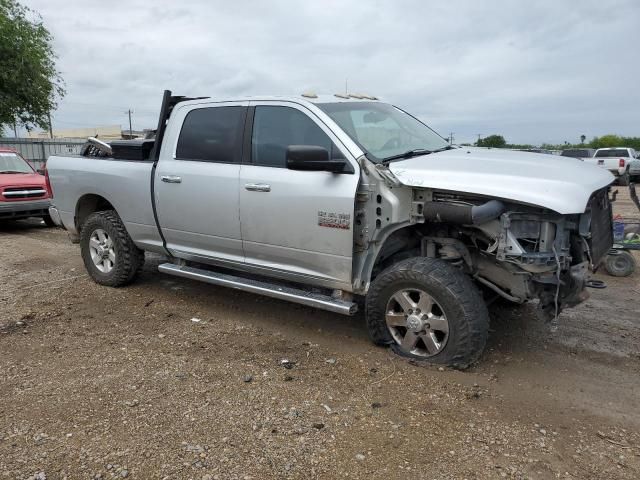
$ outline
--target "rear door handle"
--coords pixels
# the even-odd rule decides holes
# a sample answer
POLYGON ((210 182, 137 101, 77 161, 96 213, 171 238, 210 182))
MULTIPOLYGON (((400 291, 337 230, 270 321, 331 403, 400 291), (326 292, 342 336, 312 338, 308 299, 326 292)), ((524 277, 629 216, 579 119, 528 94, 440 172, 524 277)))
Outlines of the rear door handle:
POLYGON ((271 186, 267 184, 266 184, 247 183, 249 184, 245 184, 245 189, 249 191, 262 192, 270 192, 271 190, 271 186))
POLYGON ((183 181, 182 180, 180 176, 170 175, 164 175, 160 177, 162 182, 169 183, 180 183, 183 181))

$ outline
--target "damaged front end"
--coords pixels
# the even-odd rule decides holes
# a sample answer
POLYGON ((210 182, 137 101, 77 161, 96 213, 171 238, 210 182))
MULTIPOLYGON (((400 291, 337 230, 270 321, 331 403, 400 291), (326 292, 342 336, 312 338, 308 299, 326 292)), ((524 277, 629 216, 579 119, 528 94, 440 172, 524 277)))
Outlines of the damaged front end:
POLYGON ((563 215, 544 209, 494 200, 485 201, 454 194, 434 192, 424 204, 423 254, 441 258, 458 264, 488 291, 517 303, 538 298, 540 315, 548 321, 555 319, 563 308, 574 306, 587 299, 591 273, 595 271, 612 246, 612 210, 607 186, 595 192, 590 198, 584 213, 563 215))

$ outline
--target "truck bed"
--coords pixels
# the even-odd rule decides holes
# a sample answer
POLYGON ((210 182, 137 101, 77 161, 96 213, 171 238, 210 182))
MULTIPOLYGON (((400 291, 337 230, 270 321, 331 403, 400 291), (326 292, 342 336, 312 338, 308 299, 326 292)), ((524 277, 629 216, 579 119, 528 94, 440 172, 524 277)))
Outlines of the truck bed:
MULTIPOLYGON (((86 157, 78 155, 74 156, 51 156, 47 163, 47 168, 54 190, 53 195, 57 206, 65 225, 76 225, 75 219, 82 212, 76 212, 75 207, 81 198, 87 195, 99 195, 110 200, 122 219, 129 233, 139 247, 149 249, 154 246, 161 246, 162 242, 154 219, 151 198, 151 184, 153 161, 116 158, 86 157), (63 187, 56 190, 55 185, 63 187)), ((77 230, 70 233, 77 234, 77 230)))

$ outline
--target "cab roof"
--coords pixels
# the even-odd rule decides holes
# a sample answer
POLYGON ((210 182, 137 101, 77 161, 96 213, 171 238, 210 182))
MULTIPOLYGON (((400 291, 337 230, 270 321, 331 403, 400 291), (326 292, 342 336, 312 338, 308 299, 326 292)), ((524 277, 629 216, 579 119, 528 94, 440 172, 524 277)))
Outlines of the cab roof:
POLYGON ((258 95, 230 98, 201 97, 187 100, 180 103, 189 104, 200 103, 204 101, 219 102, 265 101, 282 101, 298 103, 303 103, 307 102, 313 104, 339 103, 356 102, 376 102, 381 101, 376 97, 371 95, 361 94, 316 94, 311 92, 307 92, 299 95, 276 96, 272 95, 258 95))

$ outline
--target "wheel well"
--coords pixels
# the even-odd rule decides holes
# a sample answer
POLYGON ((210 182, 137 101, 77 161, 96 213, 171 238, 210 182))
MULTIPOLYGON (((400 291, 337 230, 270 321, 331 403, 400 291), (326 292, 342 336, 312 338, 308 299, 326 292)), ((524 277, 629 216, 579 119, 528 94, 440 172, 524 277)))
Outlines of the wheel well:
POLYGON ((420 243, 422 234, 415 225, 412 225, 396 230, 387 237, 379 251, 371 273, 371 281, 381 272, 393 264, 404 259, 420 255, 420 243))
POLYGON ((93 213, 100 211, 115 210, 112 204, 102 196, 95 194, 88 194, 81 197, 77 203, 75 219, 77 230, 79 232, 87 217, 93 213))

